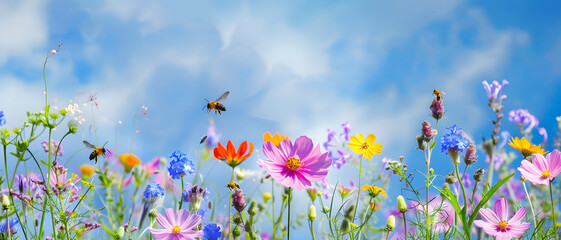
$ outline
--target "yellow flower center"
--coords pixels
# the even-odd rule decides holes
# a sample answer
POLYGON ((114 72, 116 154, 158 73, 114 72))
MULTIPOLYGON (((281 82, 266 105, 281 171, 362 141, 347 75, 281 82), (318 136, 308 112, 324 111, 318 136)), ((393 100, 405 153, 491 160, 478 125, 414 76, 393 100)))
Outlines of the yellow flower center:
POLYGON ((295 157, 291 157, 287 160, 286 165, 286 167, 290 168, 292 170, 296 170, 300 168, 301 167, 301 163, 300 159, 299 159, 295 157))
POLYGON ((542 174, 543 178, 548 178, 551 174, 549 170, 545 170, 547 171, 543 171, 542 174))
POLYGON ((365 142, 366 143, 362 143, 361 148, 361 149, 366 151, 368 149, 369 145, 369 144, 365 142))
POLYGON ((172 234, 173 233, 175 234, 180 233, 181 229, 177 226, 174 226, 172 230, 172 234))
POLYGON ((508 224, 507 222, 503 220, 504 221, 499 222, 499 226, 500 230, 505 230, 507 228, 508 224))

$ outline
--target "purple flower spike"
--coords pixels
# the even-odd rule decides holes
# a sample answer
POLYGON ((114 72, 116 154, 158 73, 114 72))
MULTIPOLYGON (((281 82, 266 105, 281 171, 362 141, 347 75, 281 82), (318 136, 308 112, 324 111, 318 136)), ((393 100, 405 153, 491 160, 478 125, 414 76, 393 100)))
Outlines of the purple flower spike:
POLYGON ((490 85, 486 80, 482 82, 484 88, 487 94, 489 101, 493 102, 497 99, 500 103, 501 102, 508 97, 501 92, 503 92, 503 88, 510 83, 506 80, 505 81, 504 79, 500 85, 497 81, 493 81, 490 85))

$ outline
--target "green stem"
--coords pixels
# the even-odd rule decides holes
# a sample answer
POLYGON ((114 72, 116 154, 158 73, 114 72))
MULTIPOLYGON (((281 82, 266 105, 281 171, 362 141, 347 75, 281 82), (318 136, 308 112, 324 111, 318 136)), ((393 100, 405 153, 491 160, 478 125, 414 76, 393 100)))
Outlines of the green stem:
MULTIPOLYGON (((180 176, 181 180, 181 192, 185 191, 184 190, 184 183, 183 176, 180 176)), ((180 197, 179 204, 179 209, 178 209, 179 211, 182 207, 183 199, 183 197, 180 197)))
POLYGON ((407 238, 407 227, 406 222, 405 213, 402 213, 404 222, 404 234, 406 240, 407 238))
POLYGON ((357 194, 357 198, 356 200, 354 212, 352 218, 352 223, 354 223, 354 221, 358 207, 358 203, 361 189, 361 182, 362 164, 363 156, 361 155, 360 159, 359 172, 358 185, 357 194))
MULTIPOLYGON (((229 229, 228 238, 231 240, 232 234, 232 220, 231 216, 232 198, 232 194, 233 188, 230 188, 229 200, 228 215, 229 229)), ((234 168, 235 170, 234 166, 232 169, 232 172, 231 181, 229 182, 233 183, 234 177, 234 168)))
POLYGON ((292 189, 294 188, 290 187, 289 189, 288 198, 288 217, 287 234, 287 239, 290 240, 290 232, 291 224, 290 226, 291 218, 291 207, 292 189))
MULTIPOLYGON (((458 181, 460 185, 462 191, 464 204, 464 207, 467 206, 467 199, 465 193, 464 187, 460 176, 459 177, 459 173, 458 164, 455 164, 455 170, 457 175, 458 181)), ((467 234, 469 234, 468 232, 467 234)))
POLYGON ((311 219, 310 221, 311 231, 313 240, 315 240, 315 236, 314 231, 313 221, 311 219))
POLYGON ((276 238, 276 229, 277 229, 275 221, 275 205, 274 188, 274 181, 271 181, 271 191, 272 199, 271 197, 272 203, 272 211, 273 229, 273 235, 272 239, 275 240, 276 238))
POLYGON ((549 185, 550 191, 551 202, 552 212, 552 220, 554 224, 553 223, 553 227, 555 234, 555 239, 558 239, 557 235, 557 230, 555 214, 555 206, 556 208, 553 198, 552 186, 551 181, 549 185))
POLYGON ((536 216, 534 212, 533 205, 531 199, 529 195, 526 187, 525 182, 522 182, 522 184, 524 188, 526 194, 527 200, 528 198, 528 203, 530 206, 531 212, 532 210, 532 215, 534 223, 534 227, 537 227, 537 224, 535 216, 536 216))

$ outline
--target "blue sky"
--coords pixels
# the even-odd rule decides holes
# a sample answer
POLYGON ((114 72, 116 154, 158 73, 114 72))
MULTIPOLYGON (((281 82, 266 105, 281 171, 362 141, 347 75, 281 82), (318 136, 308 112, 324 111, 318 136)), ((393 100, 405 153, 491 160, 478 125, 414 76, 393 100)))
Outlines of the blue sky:
MULTIPOLYGON (((110 1, 0 2, 0 85, 0 109, 5 111, 10 128, 25 120, 26 110, 39 111, 43 103, 42 63, 47 52, 62 43, 64 48, 48 63, 49 102, 64 108, 77 93, 97 94, 99 109, 95 114, 99 142, 113 144, 115 127, 118 121, 124 122, 118 129, 118 148, 127 148, 132 132, 132 118, 138 106, 147 105, 149 116, 145 119, 139 118, 136 129, 142 132, 136 136, 133 151, 146 161, 157 155, 167 156, 177 149, 193 154, 211 116, 223 138, 239 142, 247 140, 260 144, 263 131, 278 131, 294 137, 309 135, 317 144, 326 141, 326 128, 338 128, 342 122, 351 121, 353 132, 374 133, 385 146, 381 155, 395 159, 402 154, 413 167, 423 167, 422 155, 414 149, 421 122, 428 118, 432 89, 445 91, 446 117, 441 126, 459 125, 477 140, 490 136, 492 112, 486 107, 486 96, 481 86, 483 80, 510 80, 506 91, 505 114, 511 109, 526 108, 540 119, 540 125, 549 130, 550 140, 556 131, 555 117, 561 115, 561 38, 561 19, 559 2, 477 1, 441 1, 345 1, 293 1, 273 2, 251 1, 236 2, 226 1, 110 1), (224 103, 228 110, 221 116, 207 115, 201 109, 207 99, 215 99, 228 89, 232 93, 224 103)), ((82 139, 93 140, 87 129, 92 119, 88 110, 82 134, 70 138, 67 149, 79 146, 82 139)), ((505 121, 503 127, 515 134, 515 126, 505 121)), ((436 154, 434 160, 449 163, 447 157, 436 154)), ((244 167, 258 168, 253 158, 244 167)), ((221 166, 217 173, 228 173, 228 167, 221 166)), ((330 178, 343 174, 334 170, 330 178)))

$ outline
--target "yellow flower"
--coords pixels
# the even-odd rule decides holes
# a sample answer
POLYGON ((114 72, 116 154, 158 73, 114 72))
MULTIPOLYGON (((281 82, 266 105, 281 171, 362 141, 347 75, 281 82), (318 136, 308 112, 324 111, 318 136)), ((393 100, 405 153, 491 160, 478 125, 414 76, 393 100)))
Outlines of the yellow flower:
POLYGON ((541 145, 534 145, 529 142, 524 136, 520 140, 517 136, 516 138, 512 138, 508 143, 510 146, 516 149, 521 152, 521 153, 524 157, 525 158, 535 153, 541 154, 543 155, 547 153, 544 149, 541 148, 541 145))
POLYGON ((285 134, 279 135, 279 133, 278 132, 273 135, 272 135, 268 132, 266 132, 263 136, 264 142, 271 142, 277 147, 279 147, 281 141, 286 140, 290 140, 290 138, 289 137, 284 135, 285 134))
POLYGON ((372 197, 376 197, 379 194, 381 194, 387 197, 389 197, 383 189, 376 186, 373 187, 369 185, 363 185, 361 189, 363 191, 368 191, 370 196, 372 197))
POLYGON ((131 171, 133 167, 139 164, 140 164, 140 160, 135 156, 131 154, 123 154, 119 156, 119 159, 121 163, 122 163, 125 169, 125 173, 126 171, 127 173, 131 171))
POLYGON ((84 164, 80 166, 79 169, 80 172, 84 178, 89 178, 95 171, 95 167, 91 165, 87 164, 84 164))
POLYGON ((369 159, 373 157, 374 154, 379 155, 381 152, 381 148, 384 146, 380 144, 374 144, 376 138, 373 134, 369 134, 365 139, 362 134, 357 134, 355 138, 355 136, 351 136, 350 139, 351 143, 347 143, 349 147, 350 148, 357 154, 362 154, 365 158, 369 159))

